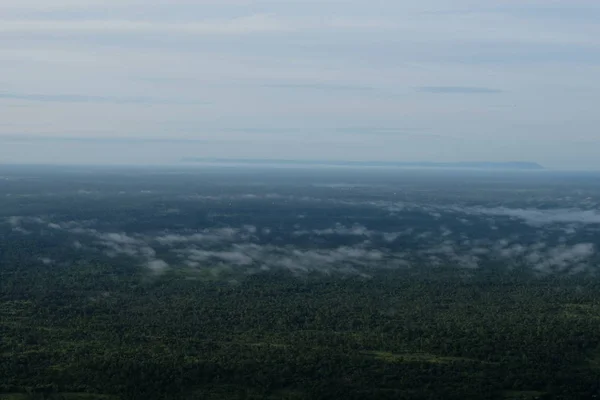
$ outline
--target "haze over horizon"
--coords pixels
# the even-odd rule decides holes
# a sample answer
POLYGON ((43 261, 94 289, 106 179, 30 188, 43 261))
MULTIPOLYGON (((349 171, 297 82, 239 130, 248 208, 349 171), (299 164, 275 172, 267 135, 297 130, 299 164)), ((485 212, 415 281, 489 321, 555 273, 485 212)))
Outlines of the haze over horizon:
POLYGON ((170 164, 187 157, 353 161, 428 162, 535 162, 551 169, 600 169, 597 102, 600 96, 600 3, 583 0, 530 0, 520 1, 428 0, 420 2, 371 0, 324 1, 210 0, 3 0, 0 7, 0 163, 71 164, 170 164))

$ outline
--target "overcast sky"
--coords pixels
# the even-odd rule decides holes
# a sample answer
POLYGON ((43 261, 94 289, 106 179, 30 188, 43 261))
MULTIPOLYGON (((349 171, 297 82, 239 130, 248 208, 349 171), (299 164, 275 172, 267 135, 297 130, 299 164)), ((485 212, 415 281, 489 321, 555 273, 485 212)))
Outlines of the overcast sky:
POLYGON ((0 0, 0 163, 171 163, 187 157, 424 161, 535 161, 552 168, 600 168, 600 2, 596 0, 66 0, 0 0))

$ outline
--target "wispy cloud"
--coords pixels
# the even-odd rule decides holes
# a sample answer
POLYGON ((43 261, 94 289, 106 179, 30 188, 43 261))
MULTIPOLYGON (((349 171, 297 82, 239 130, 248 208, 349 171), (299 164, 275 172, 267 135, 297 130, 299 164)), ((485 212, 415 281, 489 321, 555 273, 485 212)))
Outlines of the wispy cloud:
POLYGON ((126 137, 78 136, 58 136, 19 134, 8 134, 4 135, 0 134, 0 142, 33 142, 52 143, 71 142, 94 143, 134 144, 139 143, 155 143, 159 144, 164 143, 214 143, 214 140, 210 140, 198 138, 193 138, 173 137, 169 138, 159 137, 126 137))
POLYGON ((168 100, 145 97, 127 97, 105 96, 84 95, 70 94, 38 94, 16 93, 0 92, 0 99, 17 100, 40 102, 65 103, 98 103, 121 104, 207 104, 204 102, 185 102, 181 100, 168 100))
POLYGON ((199 267, 213 265, 215 261, 239 267, 255 266, 263 270, 278 269, 288 270, 297 273, 316 271, 326 273, 336 272, 349 273, 359 273, 361 267, 368 267, 374 263, 382 267, 399 264, 390 255, 379 250, 356 247, 341 247, 329 249, 296 249, 289 247, 283 247, 246 243, 248 244, 236 244, 224 250, 216 251, 199 250, 192 248, 176 250, 179 254, 187 260, 187 264, 199 267))
POLYGON ((261 85, 266 88, 281 89, 312 90, 329 91, 356 92, 368 92, 375 91, 378 89, 374 87, 355 85, 350 84, 344 85, 345 84, 325 83, 273 83, 269 84, 261 85))
POLYGON ((209 20, 193 23, 168 23, 152 21, 117 20, 21 20, 9 21, 5 20, 0 23, 0 32, 32 34, 39 33, 84 33, 107 34, 115 33, 126 34, 166 33, 177 34, 195 34, 232 35, 268 32, 278 32, 290 30, 290 26, 269 15, 260 14, 219 20, 209 20))
POLYGON ((523 266, 537 273, 554 274, 590 272, 597 255, 597 248, 592 242, 570 242, 566 239, 549 239, 542 230, 526 239, 514 235, 502 238, 471 237, 461 230, 444 228, 415 232, 410 228, 400 232, 371 231, 360 225, 349 227, 337 225, 330 229, 295 232, 300 235, 339 236, 332 242, 333 246, 316 248, 310 245, 278 245, 261 243, 260 236, 271 231, 267 228, 260 229, 251 225, 221 228, 207 228, 200 232, 146 233, 103 232, 84 221, 53 222, 49 218, 12 216, 4 219, 14 232, 29 235, 45 230, 60 230, 73 236, 69 243, 81 251, 99 251, 111 257, 126 256, 133 258, 155 274, 183 265, 199 269, 224 268, 234 268, 243 273, 262 270, 287 270, 298 274, 308 272, 365 274, 377 269, 388 268, 402 268, 417 265, 424 267, 444 265, 472 269, 483 268, 491 262, 500 262, 508 268, 523 266), (400 237, 410 237, 411 244, 398 249, 395 241, 400 237), (362 236, 362 242, 350 245, 347 239, 353 241, 362 236), (376 239, 382 239, 387 243, 382 246, 377 244, 376 239))
POLYGON ((394 25, 383 19, 357 18, 353 17, 321 18, 306 18, 280 16, 273 14, 253 14, 239 17, 218 19, 208 19, 195 22, 179 22, 175 23, 141 20, 100 20, 96 19, 82 20, 6 20, 0 21, 0 32, 25 34, 29 35, 44 33, 77 33, 84 34, 88 33, 105 35, 110 34, 160 34, 209 35, 241 35, 267 33, 292 32, 308 32, 312 30, 377 30, 388 29, 394 25))
POLYGON ((377 231, 371 230, 360 224, 355 224, 350 227, 337 223, 332 228, 309 230, 298 230, 292 233, 296 236, 350 236, 370 238, 380 238, 389 243, 394 242, 398 237, 412 234, 412 229, 404 229, 403 231, 395 232, 377 231))
MULTIPOLYGON (((1 0, 0 5, 0 102, 12 112, 3 114, 0 134, 16 133, 91 136, 169 136, 182 132, 191 135, 201 132, 223 141, 197 152, 217 157, 271 157, 273 153, 289 159, 356 159, 457 161, 531 159, 552 167, 589 168, 598 165, 597 116, 590 104, 598 97, 597 70, 600 29, 592 17, 599 7, 586 0, 522 2, 495 0, 475 4, 472 0, 432 0, 428 3, 351 0, 293 0, 277 2, 270 0, 1 0), (571 143, 573 127, 566 122, 575 121, 579 143, 571 143), (396 129, 343 129, 379 125, 396 129), (192 107, 210 101, 205 110, 192 107)), ((58 142, 43 150, 22 151, 22 143, 4 144, 0 156, 4 161, 26 163, 162 163, 195 155, 185 146, 148 146, 126 153, 115 143, 111 151, 96 151, 93 145, 74 143, 67 147, 58 142)))
POLYGON ((504 92, 498 89, 486 87, 480 87, 458 86, 424 86, 417 89, 421 92, 433 93, 446 94, 496 94, 504 92))
POLYGON ((545 210, 533 209, 521 209, 500 207, 496 208, 487 208, 483 207, 465 208, 455 207, 450 209, 455 211, 464 212, 470 214, 474 214, 513 218, 522 220, 529 224, 536 226, 557 223, 596 224, 600 224, 600 211, 596 210, 568 209, 549 209, 545 210))

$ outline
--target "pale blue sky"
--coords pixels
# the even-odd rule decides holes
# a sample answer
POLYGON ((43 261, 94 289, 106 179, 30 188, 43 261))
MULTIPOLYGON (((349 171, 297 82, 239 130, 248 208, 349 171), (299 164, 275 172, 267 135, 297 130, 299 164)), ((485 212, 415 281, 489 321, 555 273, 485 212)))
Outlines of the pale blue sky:
POLYGON ((536 161, 553 168, 600 169, 600 3, 596 0, 301 0, 1 0, 0 5, 0 162, 49 163, 171 163, 185 157, 424 161, 536 161))

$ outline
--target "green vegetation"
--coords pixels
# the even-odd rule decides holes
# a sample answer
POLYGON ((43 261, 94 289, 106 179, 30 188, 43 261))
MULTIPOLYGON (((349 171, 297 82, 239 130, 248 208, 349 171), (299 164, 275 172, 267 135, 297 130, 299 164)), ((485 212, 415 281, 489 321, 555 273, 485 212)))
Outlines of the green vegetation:
POLYGON ((0 186, 0 400, 56 400, 251 399, 326 400, 411 399, 477 400, 592 399, 600 395, 600 334, 599 223, 600 192, 597 177, 545 174, 511 176, 422 172, 292 171, 264 173, 253 170, 215 171, 32 169, 3 167, 6 177, 0 186))
POLYGON ((85 393, 70 393, 66 392, 62 393, 50 393, 42 391, 37 392, 29 390, 27 393, 8 393, 0 394, 0 400, 20 400, 43 399, 49 398, 55 400, 114 400, 117 398, 113 396, 85 393))
POLYGON ((56 266, 51 270, 33 266, 3 267, 0 296, 0 399, 278 399, 398 399, 535 399, 590 399, 598 390, 598 349, 600 345, 600 322, 595 311, 600 301, 600 282, 575 278, 537 278, 479 275, 468 278, 438 270, 433 280, 429 274, 417 276, 396 272, 371 279, 310 276, 299 278, 274 273, 240 278, 238 283, 186 279, 183 273, 145 279, 138 270, 110 265, 92 268, 56 266))
POLYGON ((396 354, 388 352, 376 351, 366 352, 364 354, 370 354, 380 360, 393 363, 411 362, 415 362, 439 364, 445 364, 455 362, 471 362, 480 363, 483 361, 461 357, 442 357, 425 353, 408 353, 396 354))

